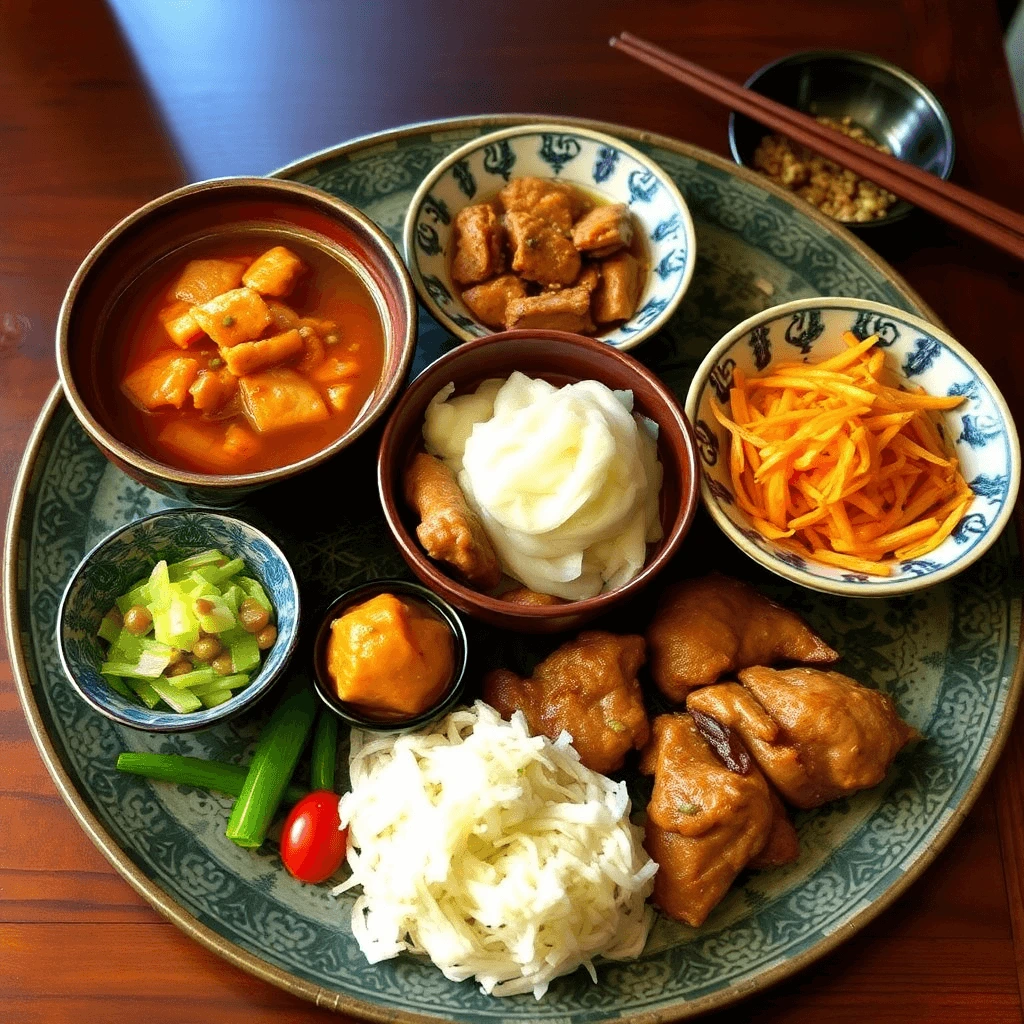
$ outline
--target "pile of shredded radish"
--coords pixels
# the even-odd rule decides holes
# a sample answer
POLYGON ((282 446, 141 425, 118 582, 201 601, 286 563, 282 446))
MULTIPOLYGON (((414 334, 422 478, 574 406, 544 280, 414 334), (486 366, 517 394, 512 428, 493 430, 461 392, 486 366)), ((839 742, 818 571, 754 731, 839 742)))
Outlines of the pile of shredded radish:
POLYGON ((531 992, 540 1000, 552 979, 584 966, 596 983, 593 958, 625 959, 641 954, 654 914, 646 903, 657 867, 641 847, 642 831, 629 822, 630 803, 625 786, 582 766, 566 732, 556 741, 530 735, 521 712, 506 723, 490 706, 478 701, 473 707, 456 710, 427 730, 399 736, 352 732, 350 766, 352 790, 340 800, 341 822, 349 828, 348 860, 353 875, 334 892, 362 886, 352 912, 352 931, 370 964, 408 952, 425 953, 453 982, 475 977, 484 993, 500 996, 531 992))

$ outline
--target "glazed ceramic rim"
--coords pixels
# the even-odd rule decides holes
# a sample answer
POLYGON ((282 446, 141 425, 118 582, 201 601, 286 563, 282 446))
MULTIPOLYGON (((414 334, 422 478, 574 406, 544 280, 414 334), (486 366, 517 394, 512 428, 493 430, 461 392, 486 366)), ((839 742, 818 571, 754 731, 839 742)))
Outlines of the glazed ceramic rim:
MULTIPOLYGON (((357 440, 384 414, 404 382, 417 342, 417 303, 408 273, 397 249, 383 231, 361 211, 323 191, 298 182, 262 177, 222 177, 189 184, 153 199, 121 220, 101 237, 78 267, 61 302, 56 329, 56 351, 59 382, 76 418, 104 454, 111 453, 137 471, 180 486, 212 490, 261 487, 286 479, 318 466, 357 440), (205 474, 165 464, 127 445, 104 427, 88 408, 75 383, 69 351, 69 329, 72 310, 85 281, 101 257, 129 230, 171 202, 202 192, 219 192, 228 199, 236 188, 261 190, 285 200, 311 200, 341 224, 354 223, 378 249, 400 294, 407 322, 405 336, 393 338, 401 355, 394 374, 387 382, 381 374, 382 388, 374 410, 331 444, 302 459, 280 467, 243 474, 205 474)), ((379 285, 364 283, 376 301, 379 285)), ((366 274, 362 263, 349 254, 351 260, 366 274)), ((379 312, 387 330, 386 309, 379 312)), ((342 251, 341 244, 331 244, 342 251)))
POLYGON ((533 339, 550 340, 588 350, 621 366, 653 388, 665 405, 684 441, 681 462, 688 463, 689 479, 680 481, 681 516, 674 518, 671 531, 665 536, 663 545, 635 576, 622 586, 587 599, 555 605, 516 605, 473 589, 443 572, 426 555, 397 513, 401 500, 392 487, 392 470, 396 468, 403 453, 396 451, 395 425, 402 410, 425 389, 426 370, 406 389, 389 418, 380 442, 377 464, 377 481, 383 512, 395 543, 406 562, 410 560, 442 591, 447 590, 470 607, 494 614, 523 619, 556 619, 585 615, 589 618, 635 594, 651 582, 677 553, 691 526, 696 512, 701 475, 695 436, 690 422, 677 398, 656 374, 630 355, 597 339, 565 332, 539 329, 509 331, 492 334, 461 344, 430 364, 429 371, 442 368, 481 348, 506 347, 512 350, 517 342, 533 339))
MULTIPOLYGON (((384 1024, 445 1024, 445 1019, 370 1003, 312 983, 271 964, 218 934, 182 907, 141 870, 109 834, 67 774, 46 728, 32 691, 17 606, 19 553, 17 537, 30 481, 47 428, 62 399, 60 385, 54 385, 29 437, 14 484, 5 533, 3 590, 4 626, 15 685, 32 737, 59 794, 86 835, 132 888, 163 916, 206 949, 249 974, 316 1005, 384 1024)), ((971 784, 919 858, 884 893, 816 945, 743 984, 656 1011, 617 1016, 594 1024, 665 1024, 731 1005, 790 977, 828 954, 886 910, 922 875, 953 836, 979 796, 1005 746, 1024 685, 1024 657, 1019 654, 1000 724, 971 784)), ((766 191, 836 236, 877 269, 917 307, 936 317, 924 301, 895 270, 849 231, 763 177, 706 150, 663 135, 607 122, 574 119, 571 123, 619 132, 696 160, 766 191)), ((418 123, 364 136, 320 151, 274 172, 276 176, 308 174, 319 162, 413 135, 539 120, 537 114, 469 115, 418 123)))
MULTIPOLYGON (((403 247, 408 268, 417 294, 432 316, 446 329, 464 341, 472 341, 480 339, 451 319, 437 303, 424 284, 414 243, 417 217, 425 199, 442 175, 458 161, 488 145, 509 138, 542 132, 559 133, 570 129, 573 133, 618 149, 655 173, 660 183, 673 198, 682 212, 687 245, 687 265, 668 305, 650 324, 640 329, 626 341, 618 344, 603 342, 610 348, 627 351, 639 345, 660 330, 675 313, 692 280, 697 260, 696 233, 688 205, 672 178, 657 162, 615 136, 588 129, 581 129, 578 123, 566 120, 523 124, 479 136, 456 149, 432 168, 414 193, 406 213, 403 230, 403 247)), ((472 319, 492 335, 505 332, 492 330, 470 314, 472 319)))
POLYGON ((440 718, 458 703, 465 687, 469 645, 465 627, 456 609, 443 598, 419 583, 399 578, 379 578, 347 589, 339 594, 329 605, 318 628, 313 647, 313 679, 317 694, 328 709, 352 727, 380 734, 402 733, 417 730, 440 718), (360 715, 350 703, 339 699, 324 678, 326 672, 323 668, 324 650, 333 621, 341 611, 352 606, 362 595, 378 595, 392 591, 415 598, 427 604, 441 616, 452 633, 457 650, 451 679, 440 699, 427 710, 407 719, 382 720, 360 715))
POLYGON ((889 305, 868 300, 832 296, 796 300, 771 307, 744 320, 720 339, 706 355, 695 374, 686 398, 687 416, 694 422, 712 370, 722 356, 755 327, 805 310, 828 307, 872 312, 907 323, 938 340, 959 358, 990 392, 1006 432, 1009 450, 1010 476, 1006 500, 1001 510, 981 538, 964 557, 943 568, 895 582, 851 582, 819 576, 773 558, 749 540, 723 511, 720 502, 712 493, 702 467, 701 478, 701 495, 704 506, 724 534, 741 550, 764 568, 805 588, 841 596, 864 598, 898 597, 932 586, 957 575, 973 564, 994 544, 1013 515, 1021 476, 1021 457, 1019 439, 1012 415, 1004 398, 989 374, 969 351, 945 331, 924 319, 889 305))
MULTIPOLYGON (((955 136, 945 109, 931 90, 903 68, 876 55, 854 50, 834 49, 813 49, 794 52, 767 63, 751 74, 744 83, 744 88, 759 91, 753 88, 762 76, 776 67, 816 58, 836 60, 846 60, 878 68, 900 79, 914 90, 935 113, 943 129, 948 145, 948 158, 939 178, 948 181, 954 166, 956 153, 955 136)), ((910 214, 916 207, 908 201, 901 199, 898 211, 872 221, 858 222, 834 221, 840 225, 853 224, 858 230, 882 227, 898 222, 910 214)), ((727 132, 730 151, 736 164, 747 169, 751 169, 744 163, 739 154, 735 131, 737 114, 730 111, 727 132)))
POLYGON ((185 732, 203 729, 230 718, 248 708, 266 694, 287 668, 297 647, 301 620, 299 587, 290 564, 278 545, 261 530, 244 520, 212 510, 187 506, 157 511, 125 524, 106 535, 85 554, 73 572, 62 594, 58 608, 55 639, 60 663, 65 675, 79 697, 97 712, 115 723, 138 731, 164 734, 185 732), (260 674, 231 698, 220 705, 200 711, 182 714, 173 711, 161 712, 149 709, 155 720, 146 724, 141 724, 97 700, 82 687, 67 661, 64 642, 67 605, 71 591, 90 563, 108 544, 128 531, 151 524, 156 520, 182 514, 214 518, 230 524, 237 524, 253 531, 271 550, 285 568, 295 602, 295 625, 281 664, 269 674, 260 674))

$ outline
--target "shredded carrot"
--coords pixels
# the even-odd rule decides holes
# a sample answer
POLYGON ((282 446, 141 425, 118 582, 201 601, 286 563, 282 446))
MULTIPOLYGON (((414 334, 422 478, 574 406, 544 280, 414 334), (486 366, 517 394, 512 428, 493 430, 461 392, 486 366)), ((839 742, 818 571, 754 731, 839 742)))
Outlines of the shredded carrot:
POLYGON ((750 515, 754 528, 786 550, 852 571, 882 576, 890 575, 895 560, 919 557, 936 548, 954 531, 974 496, 933 417, 962 403, 963 396, 935 396, 907 388, 886 365, 886 354, 875 335, 863 340, 846 331, 844 351, 820 363, 783 362, 775 365, 766 376, 749 378, 735 370, 726 410, 712 402, 713 415, 730 433, 729 467, 737 504, 750 515))

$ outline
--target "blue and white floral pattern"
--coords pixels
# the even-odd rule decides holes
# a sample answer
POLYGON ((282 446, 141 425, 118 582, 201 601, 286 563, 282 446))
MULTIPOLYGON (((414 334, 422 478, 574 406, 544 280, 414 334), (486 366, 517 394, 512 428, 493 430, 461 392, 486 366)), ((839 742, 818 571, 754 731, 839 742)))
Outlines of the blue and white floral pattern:
MULTIPOLYGON (((961 470, 976 496, 956 531, 926 558, 898 563, 890 577, 864 577, 806 559, 799 565, 790 552, 750 529, 746 513, 733 501, 722 500, 724 490, 733 496, 728 459, 719 464, 704 462, 703 502, 726 534, 763 565, 803 585, 858 596, 893 594, 930 585, 967 567, 995 540, 1011 514, 1020 478, 1019 444, 1011 416, 993 383, 963 348, 936 329, 893 308, 854 299, 807 299, 770 309, 730 332, 708 356, 691 385, 687 401, 687 414, 728 448, 728 434, 711 413, 710 401, 726 402, 734 368, 738 367, 749 377, 766 371, 774 359, 792 359, 792 351, 779 353, 782 340, 798 348, 805 362, 818 362, 845 349, 842 334, 847 330, 864 339, 876 330, 888 340, 887 351, 891 367, 913 384, 935 395, 964 395, 962 406, 946 413, 938 429, 953 443, 961 470)), ((710 439, 700 436, 700 452, 710 450, 710 439)))
POLYGON ((438 204, 453 218, 463 207, 496 194, 514 176, 557 177, 628 205, 644 233, 651 266, 633 318, 600 338, 624 350, 639 344, 666 323, 685 292, 696 265, 693 223, 683 198, 668 174, 636 149, 607 136, 582 130, 557 130, 536 126, 509 130, 471 142, 429 176, 410 206, 405 227, 405 253, 417 291, 433 316, 456 335, 468 339, 492 333, 461 302, 449 276, 453 225, 437 217, 438 204))

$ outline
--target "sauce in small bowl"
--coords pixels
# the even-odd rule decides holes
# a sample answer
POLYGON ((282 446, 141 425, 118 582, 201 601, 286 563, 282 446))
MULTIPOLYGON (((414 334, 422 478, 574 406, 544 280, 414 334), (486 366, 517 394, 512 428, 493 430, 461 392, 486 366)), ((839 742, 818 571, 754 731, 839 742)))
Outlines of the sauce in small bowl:
POLYGON ((464 685, 468 646, 464 625, 452 607, 424 587, 406 580, 382 579, 344 591, 328 608, 317 634, 313 654, 315 687, 323 702, 350 725, 372 731, 387 732, 409 731, 423 726, 449 711, 460 699, 464 685))

